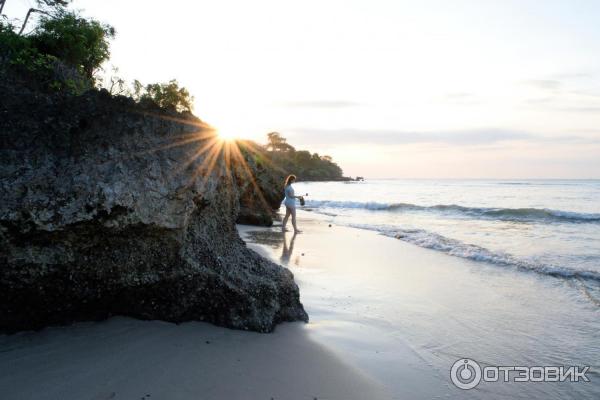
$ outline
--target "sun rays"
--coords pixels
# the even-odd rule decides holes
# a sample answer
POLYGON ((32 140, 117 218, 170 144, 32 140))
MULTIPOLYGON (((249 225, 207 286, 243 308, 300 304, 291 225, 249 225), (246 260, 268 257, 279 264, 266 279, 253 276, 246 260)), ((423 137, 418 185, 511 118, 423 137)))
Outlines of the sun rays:
POLYGON ((230 142, 234 141, 238 138, 234 131, 230 130, 222 129, 217 129, 217 134, 219 138, 225 141, 230 142))
POLYGON ((250 190, 256 204, 266 210, 271 209, 255 176, 256 169, 255 160, 261 159, 267 168, 272 168, 271 164, 260 155, 265 152, 261 146, 253 142, 239 139, 229 131, 222 131, 200 122, 185 120, 174 120, 197 128, 196 132, 179 135, 175 138, 171 138, 165 143, 152 149, 139 152, 135 154, 137 156, 154 152, 171 150, 175 148, 182 148, 185 155, 180 161, 179 165, 171 172, 172 176, 183 175, 187 183, 185 187, 193 187, 200 183, 197 187, 204 188, 211 177, 217 178, 218 184, 224 184, 226 191, 232 191, 235 186, 240 187, 245 193, 250 190))

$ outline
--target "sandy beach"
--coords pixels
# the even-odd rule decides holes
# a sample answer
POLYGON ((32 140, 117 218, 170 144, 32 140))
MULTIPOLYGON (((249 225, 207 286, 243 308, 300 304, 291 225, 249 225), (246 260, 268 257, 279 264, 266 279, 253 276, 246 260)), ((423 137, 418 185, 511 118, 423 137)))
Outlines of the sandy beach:
MULTIPOLYGON (((0 336, 0 389, 3 399, 284 399, 362 399, 499 398, 527 396, 554 398, 588 395, 599 391, 598 383, 560 384, 490 384, 466 392, 453 386, 449 378, 450 365, 458 358, 471 357, 490 364, 537 360, 548 362, 564 360, 578 348, 592 349, 594 336, 566 323, 568 316, 561 312, 565 307, 551 311, 545 306, 550 300, 585 309, 576 296, 566 298, 558 282, 529 273, 515 278, 514 271, 479 264, 421 248, 368 231, 332 225, 304 211, 298 221, 304 232, 298 235, 280 233, 279 228, 237 227, 250 248, 290 268, 299 284, 302 301, 311 319, 309 323, 283 323, 271 335, 237 331, 194 322, 177 325, 158 321, 141 321, 122 317, 22 333, 0 336), (554 335, 572 335, 573 349, 553 348, 554 335), (547 325, 561 322, 562 331, 544 333, 547 325), (518 327, 526 325, 527 338, 518 327)), ((594 363, 594 351, 588 350, 589 359, 570 359, 575 364, 594 363)), ((593 330, 598 321, 587 320, 584 328, 593 330)))
POLYGON ((219 328, 206 323, 186 323, 178 325, 157 321, 142 321, 121 317, 115 317, 103 322, 78 323, 72 326, 47 328, 40 332, 25 332, 10 336, 0 336, 0 392, 5 400, 43 399, 52 400, 159 399, 381 399, 390 398, 382 386, 335 355, 332 351, 310 339, 302 323, 282 324, 273 334, 263 334, 219 328))
POLYGON ((295 236, 290 232, 281 235, 277 227, 269 229, 239 228, 250 247, 291 269, 301 289, 302 300, 311 318, 308 328, 309 336, 384 385, 393 398, 429 399, 434 398, 583 398, 600 393, 598 381, 598 310, 596 304, 590 301, 585 290, 564 279, 462 258, 427 249, 370 231, 331 224, 327 216, 299 211, 299 225, 304 232, 295 236), (549 382, 543 383, 483 382, 474 390, 460 390, 450 381, 450 367, 460 358, 471 358, 483 365, 590 365, 591 382, 549 382))

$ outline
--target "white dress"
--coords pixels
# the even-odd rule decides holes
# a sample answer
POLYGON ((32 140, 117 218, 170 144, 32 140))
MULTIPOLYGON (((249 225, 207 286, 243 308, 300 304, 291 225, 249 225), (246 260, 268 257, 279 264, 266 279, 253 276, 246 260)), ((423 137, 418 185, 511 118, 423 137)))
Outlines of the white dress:
POLYGON ((284 191, 285 193, 284 205, 287 207, 291 208, 295 208, 295 203, 294 190, 291 184, 287 186, 286 186, 284 191))

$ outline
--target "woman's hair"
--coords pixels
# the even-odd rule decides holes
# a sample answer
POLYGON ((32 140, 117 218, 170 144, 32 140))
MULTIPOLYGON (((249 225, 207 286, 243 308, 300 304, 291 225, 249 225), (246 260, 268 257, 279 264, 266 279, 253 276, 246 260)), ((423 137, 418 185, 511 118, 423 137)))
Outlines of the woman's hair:
POLYGON ((286 187, 290 184, 296 180, 296 176, 292 174, 293 175, 288 175, 288 176, 285 181, 284 187, 286 187))

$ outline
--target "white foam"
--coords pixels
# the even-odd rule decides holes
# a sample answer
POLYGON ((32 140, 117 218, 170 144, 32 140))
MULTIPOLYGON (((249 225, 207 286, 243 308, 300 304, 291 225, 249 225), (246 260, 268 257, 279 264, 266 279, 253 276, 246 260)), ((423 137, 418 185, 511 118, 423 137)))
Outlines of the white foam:
POLYGON ((519 269, 530 271, 553 276, 558 276, 566 278, 579 278, 592 280, 600 282, 600 273, 592 271, 582 270, 576 270, 568 267, 539 263, 519 258, 507 253, 501 252, 495 252, 480 246, 466 243, 424 230, 420 229, 399 229, 391 227, 363 224, 351 224, 350 226, 358 228, 377 231, 387 236, 393 237, 422 247, 443 252, 450 255, 476 261, 492 263, 493 264, 515 267, 519 269))
POLYGON ((493 219, 513 221, 568 222, 590 223, 595 222, 600 222, 600 214, 594 213, 580 213, 571 211, 531 208, 504 208, 482 207, 467 207, 454 204, 447 205, 443 204, 430 206, 424 206, 407 203, 358 202, 352 201, 318 200, 308 200, 306 206, 313 208, 367 209, 365 210, 397 211, 402 212, 410 211, 433 212, 447 214, 454 214, 478 218, 493 219))

